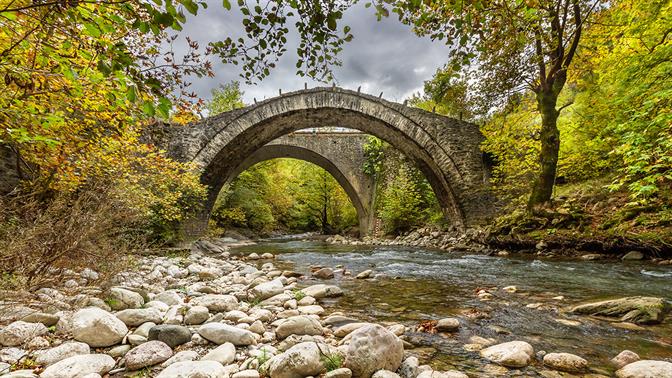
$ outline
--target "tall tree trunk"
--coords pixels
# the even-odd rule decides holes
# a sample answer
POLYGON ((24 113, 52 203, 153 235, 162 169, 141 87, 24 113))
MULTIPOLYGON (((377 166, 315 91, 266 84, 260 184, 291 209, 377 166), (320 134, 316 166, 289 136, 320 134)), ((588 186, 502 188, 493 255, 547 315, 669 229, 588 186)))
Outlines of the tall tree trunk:
POLYGON ((548 204, 551 199, 556 175, 560 143, 560 137, 557 122, 559 112, 556 108, 559 91, 553 89, 546 90, 542 89, 537 93, 537 104, 542 117, 540 159, 539 157, 540 167, 539 173, 533 184, 531 195, 528 202, 528 210, 534 210, 537 206, 548 204))

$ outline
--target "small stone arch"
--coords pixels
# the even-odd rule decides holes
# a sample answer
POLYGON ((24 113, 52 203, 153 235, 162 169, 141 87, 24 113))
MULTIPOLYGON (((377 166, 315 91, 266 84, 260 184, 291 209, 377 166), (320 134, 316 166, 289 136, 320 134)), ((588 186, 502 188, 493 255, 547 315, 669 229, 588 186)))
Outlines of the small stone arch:
POLYGON ((270 144, 262 147, 249 156, 233 170, 228 175, 225 179, 225 184, 229 183, 241 173, 258 163, 278 158, 291 158, 306 161, 322 168, 330 174, 339 184, 344 190, 348 196, 357 213, 359 225, 360 235, 368 234, 371 211, 370 206, 370 199, 366 197, 368 193, 360 193, 338 166, 326 157, 318 153, 308 149, 291 145, 275 144, 270 144))

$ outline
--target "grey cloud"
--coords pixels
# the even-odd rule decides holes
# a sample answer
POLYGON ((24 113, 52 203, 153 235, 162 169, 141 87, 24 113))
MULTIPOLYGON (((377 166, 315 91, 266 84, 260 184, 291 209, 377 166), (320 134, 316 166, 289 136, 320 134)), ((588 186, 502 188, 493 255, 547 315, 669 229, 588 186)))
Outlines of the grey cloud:
MULTIPOLYGON (((337 85, 346 88, 355 89, 360 85, 363 92, 377 95, 382 91, 387 100, 402 101, 413 93, 421 90, 424 80, 430 79, 436 69, 442 66, 447 59, 449 48, 440 42, 433 42, 428 39, 417 37, 408 26, 402 24, 393 16, 378 22, 372 10, 364 8, 361 2, 346 12, 340 25, 350 25, 354 37, 353 41, 345 44, 340 56, 342 66, 334 68, 337 85)), ((197 41, 204 47, 208 42, 221 40, 227 37, 238 38, 241 34, 241 16, 236 10, 228 11, 222 8, 220 1, 210 0, 208 9, 199 11, 199 15, 190 17, 187 21, 182 35, 188 36, 197 41)), ((241 82, 245 102, 251 103, 254 97, 259 100, 277 95, 280 88, 285 92, 300 89, 307 83, 309 87, 326 85, 295 75, 297 35, 290 36, 287 45, 288 51, 281 57, 271 75, 256 85, 249 85, 241 82)), ((192 90, 205 99, 211 98, 210 91, 221 83, 238 80, 241 69, 234 65, 224 65, 213 55, 211 59, 216 74, 215 78, 192 78, 192 90)), ((178 51, 185 46, 176 44, 174 48, 178 51)))

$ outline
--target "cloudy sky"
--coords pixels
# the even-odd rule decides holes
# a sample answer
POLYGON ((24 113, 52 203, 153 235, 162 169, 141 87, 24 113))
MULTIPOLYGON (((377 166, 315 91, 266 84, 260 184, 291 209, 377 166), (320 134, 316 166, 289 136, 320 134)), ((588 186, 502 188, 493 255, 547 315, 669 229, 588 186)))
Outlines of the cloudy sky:
MULTIPOLYGON (((337 85, 344 88, 355 89, 360 85, 363 92, 376 95, 383 91, 385 99, 401 102, 415 92, 421 91, 424 81, 430 79, 437 68, 441 67, 447 59, 448 48, 444 44, 415 36, 409 27, 402 25, 394 16, 377 22, 373 9, 364 7, 364 2, 360 2, 345 13, 344 17, 339 24, 339 29, 346 25, 351 26, 354 39, 345 45, 340 55, 343 65, 334 69, 337 85)), ((324 85, 295 75, 297 35, 293 33, 288 39, 288 50, 280 60, 270 76, 255 85, 247 85, 240 79, 241 68, 234 65, 224 65, 214 56, 210 57, 216 76, 212 78, 193 78, 192 89, 201 97, 208 100, 211 96, 210 91, 221 83, 237 80, 241 81, 241 88, 244 92, 244 101, 248 103, 277 95, 280 88, 285 92, 303 88, 305 82, 311 87, 324 85)), ((182 36, 188 35, 203 46, 212 41, 222 40, 228 37, 236 38, 241 35, 241 16, 236 10, 226 11, 222 6, 220 0, 208 0, 209 6, 206 10, 199 10, 199 15, 188 18, 182 36)))

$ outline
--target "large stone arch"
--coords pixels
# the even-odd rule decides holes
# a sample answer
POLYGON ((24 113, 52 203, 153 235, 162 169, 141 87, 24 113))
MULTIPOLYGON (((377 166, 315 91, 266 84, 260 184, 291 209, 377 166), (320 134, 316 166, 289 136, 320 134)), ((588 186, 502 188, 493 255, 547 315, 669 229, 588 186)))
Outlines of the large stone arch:
POLYGON ((371 200, 368 193, 362 191, 359 185, 353 183, 358 179, 351 177, 346 177, 347 174, 330 159, 312 150, 305 148, 288 144, 270 144, 262 147, 246 158, 240 165, 230 172, 225 179, 225 183, 229 183, 242 172, 258 163, 278 158, 291 158, 306 161, 322 168, 334 177, 334 178, 344 190, 348 196, 357 213, 359 224, 360 234, 364 235, 368 233, 371 213, 371 200))
POLYGON ((250 106, 214 116, 176 131, 176 127, 170 130, 168 149, 171 155, 183 161, 194 161, 202 170, 202 182, 211 188, 206 208, 211 207, 229 172, 233 171, 250 155, 273 140, 297 130, 314 127, 344 127, 359 130, 387 141, 412 159, 428 179, 446 215, 459 228, 479 223, 490 215, 491 198, 487 185, 488 172, 484 164, 479 145, 483 138, 476 125, 353 91, 333 87, 308 89, 289 93, 250 106))

